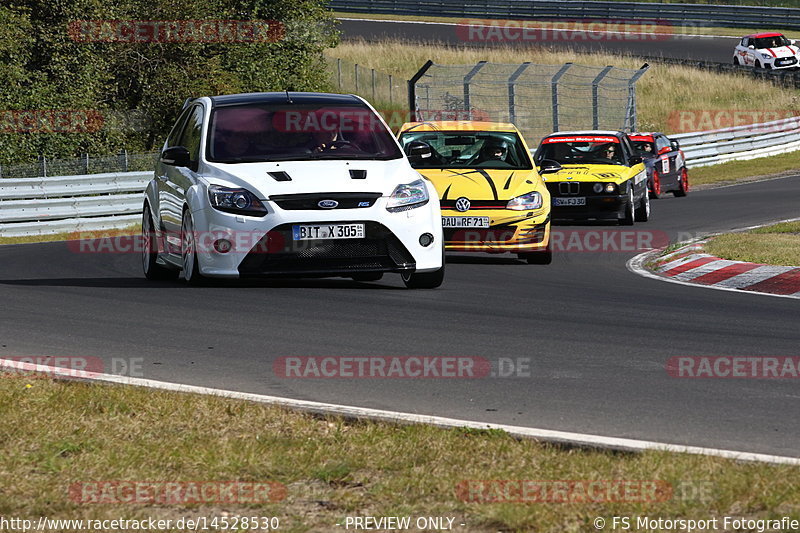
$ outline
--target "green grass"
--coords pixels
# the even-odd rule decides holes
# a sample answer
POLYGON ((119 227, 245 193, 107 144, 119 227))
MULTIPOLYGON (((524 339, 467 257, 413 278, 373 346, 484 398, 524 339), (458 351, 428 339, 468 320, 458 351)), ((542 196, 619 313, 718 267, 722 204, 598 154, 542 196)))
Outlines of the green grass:
POLYGON ((799 467, 739 463, 718 458, 657 452, 628 455, 601 451, 567 450, 526 440, 517 440, 502 432, 434 428, 426 425, 407 426, 316 417, 275 407, 215 397, 6 375, 0 382, 0 406, 2 410, 0 470, 0 515, 84 519, 124 518, 238 515, 279 516, 282 531, 334 531, 347 515, 454 517, 463 532, 527 531, 582 532, 594 530, 590 522, 597 516, 643 515, 705 519, 728 514, 760 519, 788 515, 800 518, 799 467), (81 504, 67 497, 70 484, 113 480, 162 482, 214 480, 282 483, 287 489, 286 499, 277 503, 179 505, 81 504), (472 480, 656 480, 670 484, 672 491, 659 502, 508 503, 466 502, 458 497, 457 484, 472 480))
MULTIPOLYGON (((775 87, 771 83, 755 80, 738 73, 723 74, 677 65, 654 64, 637 84, 638 124, 639 131, 662 131, 669 134, 674 127, 682 127, 675 114, 680 111, 779 112, 788 115, 800 115, 800 96, 796 90, 775 87)), ((325 52, 330 56, 394 75, 396 79, 408 79, 429 59, 441 64, 474 64, 482 60, 499 63, 515 63, 529 62, 552 65, 570 62, 593 66, 613 65, 621 68, 638 69, 642 63, 641 59, 602 53, 581 53, 569 50, 551 50, 542 48, 508 47, 478 48, 390 41, 368 43, 363 41, 349 41, 325 52)), ((402 99, 395 107, 405 108, 402 99)), ((370 98, 368 94, 361 95, 370 98)))
POLYGON ((800 175, 800 152, 793 152, 774 156, 744 161, 736 161, 704 167, 689 169, 690 184, 694 186, 703 185, 717 185, 745 181, 789 173, 794 173, 800 175))
POLYGON ((704 247, 707 252, 721 258, 733 260, 784 266, 800 266, 800 222, 790 222, 756 229, 743 233, 734 233, 722 235, 712 238, 704 247))

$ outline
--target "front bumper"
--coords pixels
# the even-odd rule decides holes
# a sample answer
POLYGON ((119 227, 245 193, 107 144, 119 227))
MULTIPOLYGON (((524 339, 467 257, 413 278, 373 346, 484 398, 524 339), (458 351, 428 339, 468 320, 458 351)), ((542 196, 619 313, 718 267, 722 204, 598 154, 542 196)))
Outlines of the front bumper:
POLYGON ((590 219, 609 220, 617 220, 624 217, 628 202, 628 189, 631 185, 630 181, 625 182, 617 187, 616 193, 597 193, 593 191, 594 182, 572 182, 571 185, 577 187, 572 190, 573 194, 561 194, 559 183, 551 181, 547 183, 553 205, 551 213, 554 220, 586 220, 590 219), (554 205, 557 199, 569 199, 571 198, 585 198, 585 205, 576 205, 558 206, 554 205))
POLYGON ((602 197, 586 197, 586 205, 582 206, 552 206, 552 216, 554 220, 582 220, 586 219, 617 220, 624 217, 626 207, 628 203, 628 199, 627 195, 611 195, 602 197))
POLYGON ((381 224, 374 222, 365 222, 365 239, 350 239, 294 241, 292 235, 292 224, 283 224, 272 229, 260 239, 238 266, 240 276, 280 276, 301 275, 305 276, 346 275, 362 272, 412 272, 416 270, 415 259, 399 239, 381 224))
POLYGON ((257 276, 342 276, 360 272, 424 272, 438 270, 442 265, 442 236, 440 212, 436 199, 421 207, 404 212, 390 213, 385 209, 385 198, 380 198, 370 208, 317 210, 283 210, 272 201, 264 201, 269 213, 264 218, 257 218, 224 213, 207 206, 192 211, 195 229, 198 234, 198 268, 204 276, 230 278, 257 276), (364 238, 324 240, 293 241, 292 224, 359 223, 366 225, 364 238), (233 244, 227 253, 217 252, 212 243, 224 238, 233 244), (420 236, 425 233, 433 235, 433 243, 427 246, 420 245, 420 236))
POLYGON ((505 252, 527 252, 547 249, 550 236, 550 215, 548 211, 540 209, 529 216, 522 212, 515 212, 507 210, 472 212, 465 213, 447 210, 441 212, 443 216, 489 216, 491 226, 487 228, 444 228, 445 247, 447 251, 486 252, 498 253, 505 252))
POLYGON ((800 62, 795 58, 777 58, 772 61, 771 66, 772 70, 785 70, 796 69, 800 68, 800 62))

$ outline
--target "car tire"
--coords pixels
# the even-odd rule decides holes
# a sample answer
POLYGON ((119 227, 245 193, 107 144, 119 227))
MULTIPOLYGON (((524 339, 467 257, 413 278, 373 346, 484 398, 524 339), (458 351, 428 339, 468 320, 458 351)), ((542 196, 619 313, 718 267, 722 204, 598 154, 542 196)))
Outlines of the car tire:
POLYGON ((185 209, 182 217, 181 234, 181 251, 183 270, 183 276, 188 285, 197 286, 203 285, 206 280, 199 270, 195 232, 192 216, 189 210, 185 209))
POLYGON ((646 190, 643 195, 639 205, 636 209, 634 214, 636 222, 647 222, 650 217, 650 197, 646 190))
POLYGON ((660 176, 658 172, 654 171, 652 179, 652 191, 649 196, 654 199, 659 199, 661 195, 662 191, 661 187, 660 176))
POLYGON ((153 281, 177 279, 180 271, 158 264, 158 244, 155 238, 154 226, 150 212, 149 205, 145 202, 143 207, 142 222, 142 255, 143 271, 146 279, 153 281))
POLYGON ((741 64, 739 58, 736 56, 734 56, 733 61, 733 65, 738 66, 742 65, 741 64))
POLYGON ((384 272, 363 272, 361 273, 357 273, 351 276, 354 281, 361 282, 369 282, 378 281, 383 278, 384 272))
POLYGON ((756 69, 760 69, 763 68, 761 62, 758 60, 756 60, 754 64, 754 68, 756 69))
POLYGON ((552 263, 552 256, 553 256, 551 248, 549 244, 544 251, 519 253, 518 258, 525 261, 531 265, 548 265, 552 263))
POLYGON ((689 191, 688 174, 687 168, 683 168, 681 173, 681 177, 679 181, 679 189, 672 192, 675 197, 686 197, 689 191))
POLYGON ((445 259, 444 248, 442 248, 442 265, 440 269, 431 272, 415 273, 417 272, 407 273, 405 272, 401 273, 402 280, 408 289, 431 289, 438 288, 443 282, 445 271, 445 259))
POLYGON ((629 226, 634 224, 635 216, 634 197, 632 185, 629 190, 628 198, 626 202, 625 211, 623 217, 618 219, 619 225, 629 226))

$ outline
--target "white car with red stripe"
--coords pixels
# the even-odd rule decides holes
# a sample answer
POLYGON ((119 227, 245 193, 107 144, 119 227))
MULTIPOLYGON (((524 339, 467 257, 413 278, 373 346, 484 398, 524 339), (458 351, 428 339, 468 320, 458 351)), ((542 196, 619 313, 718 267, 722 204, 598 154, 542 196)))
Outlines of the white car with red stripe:
POLYGON ((796 44, 796 40, 790 40, 780 33, 763 33, 745 36, 736 47, 733 59, 734 64, 752 66, 756 68, 779 69, 792 69, 800 67, 800 48, 796 44))

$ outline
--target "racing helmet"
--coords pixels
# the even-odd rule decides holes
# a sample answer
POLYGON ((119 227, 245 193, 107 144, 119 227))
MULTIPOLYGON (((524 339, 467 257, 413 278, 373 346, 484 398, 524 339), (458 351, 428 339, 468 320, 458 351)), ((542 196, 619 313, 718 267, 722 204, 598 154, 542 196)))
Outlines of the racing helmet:
POLYGON ((481 158, 484 160, 496 160, 505 161, 510 147, 509 143, 505 140, 501 139, 490 139, 492 138, 486 140, 481 148, 481 158))

